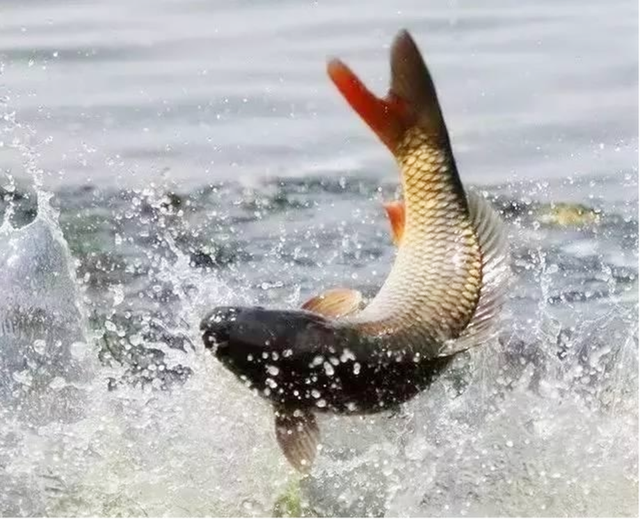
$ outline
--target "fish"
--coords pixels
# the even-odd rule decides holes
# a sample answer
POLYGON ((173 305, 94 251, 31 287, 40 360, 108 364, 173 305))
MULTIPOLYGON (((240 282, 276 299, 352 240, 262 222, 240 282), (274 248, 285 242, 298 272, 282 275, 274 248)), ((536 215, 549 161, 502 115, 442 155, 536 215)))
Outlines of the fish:
POLYGON ((328 75, 347 102, 391 152, 399 166, 403 200, 384 203, 397 251, 390 273, 376 295, 368 302, 358 290, 335 287, 311 298, 298 309, 222 306, 213 309, 200 321, 203 343, 228 370, 273 405, 276 439, 287 460, 298 472, 309 473, 320 447, 320 431, 315 415, 319 413, 362 415, 392 411, 429 387, 458 353, 487 343, 495 333, 495 323, 504 302, 509 275, 507 234, 499 216, 485 199, 464 189, 458 171, 434 83, 415 41, 406 30, 399 31, 390 50, 391 84, 386 97, 374 96, 344 62, 333 58, 327 65, 328 75))

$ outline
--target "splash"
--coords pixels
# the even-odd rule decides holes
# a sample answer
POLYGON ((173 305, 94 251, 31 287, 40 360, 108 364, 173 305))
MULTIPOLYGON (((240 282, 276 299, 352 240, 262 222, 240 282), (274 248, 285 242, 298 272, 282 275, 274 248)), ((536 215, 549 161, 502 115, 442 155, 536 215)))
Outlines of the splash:
MULTIPOLYGON (((24 369, 9 368, 11 391, 4 392, 0 452, 6 480, 0 499, 2 515, 180 515, 199 516, 268 515, 294 477, 273 441, 271 411, 203 351, 196 324, 212 305, 255 302, 256 290, 242 275, 257 259, 240 255, 228 263, 201 266, 194 237, 201 231, 202 212, 222 206, 222 200, 207 200, 201 211, 158 187, 116 196, 126 202, 105 212, 113 232, 92 231, 111 236, 106 253, 86 248, 85 235, 50 206, 53 199, 38 191, 38 214, 31 223, 18 229, 4 222, 2 256, 15 270, 1 279, 7 294, 39 319, 11 317, 3 304, 3 341, 13 340, 11 348, 3 348, 3 362, 29 359, 24 369), (64 388, 74 388, 81 397, 73 404, 60 405, 64 388), (108 259, 117 252, 128 260, 121 265, 108 259), (88 276, 78 274, 95 258, 88 276), (71 235, 70 245, 62 235, 61 224, 71 235), (81 262, 70 255, 69 244, 82 258, 81 262)), ((298 508, 311 515, 633 515, 637 498, 637 355, 635 275, 627 266, 635 254, 633 244, 620 252, 580 260, 547 246, 556 239, 551 228, 540 243, 534 223, 524 220, 511 224, 517 280, 499 341, 459 358, 454 368, 433 387, 393 416, 324 419, 325 444, 313 476, 300 483, 298 508), (571 304, 579 288, 592 287, 594 296, 571 304)), ((300 185, 285 185, 277 193, 265 192, 279 204, 251 203, 230 222, 216 208, 220 236, 206 239, 214 249, 231 226, 259 224, 268 233, 264 218, 280 214, 288 196, 303 197, 300 185), (260 206, 267 216, 249 218, 260 206)), ((273 299, 299 303, 300 283, 263 286, 274 264, 291 258, 288 243, 274 238, 271 251, 262 252, 255 284, 273 299)), ((322 271, 344 262, 355 264, 363 258, 328 253, 313 283, 327 283, 322 271)), ((293 234, 291 247, 310 246, 320 258, 325 247, 306 243, 293 234)), ((598 240, 606 240, 607 215, 602 213, 598 240)), ((363 263, 375 265, 389 259, 378 252, 363 263)), ((102 216, 82 213, 85 223, 102 216)), ((360 251, 360 239, 356 236, 349 245, 360 251)), ((350 201, 361 192, 346 189, 350 201)), ((371 194, 365 192, 361 201, 369 206, 371 194)), ((248 196, 244 190, 237 195, 242 205, 248 196)), ((222 190, 218 196, 233 201, 233 196, 222 190)), ((314 267, 306 260, 300 264, 307 271, 314 267)), ((330 185, 331 198, 342 196, 330 185)), ((308 210, 296 200, 294 210, 308 210)))
POLYGON ((638 494, 637 469, 637 336, 626 327, 634 318, 632 311, 614 310, 575 330, 569 341, 556 320, 540 322, 539 336, 528 342, 515 338, 526 333, 522 329, 502 338, 502 343, 459 359, 450 373, 433 387, 428 396, 412 402, 400 416, 326 424, 334 427, 321 466, 302 488, 317 515, 396 516, 634 516, 638 494), (344 429, 357 436, 359 441, 344 441, 344 429), (610 342, 598 339, 601 333, 610 335, 610 342))
MULTIPOLYGON (((327 180, 328 174, 302 180, 282 179, 250 187, 227 183, 181 195, 176 186, 152 185, 143 190, 106 192, 93 188, 51 195, 42 190, 37 151, 15 135, 22 131, 12 114, 4 123, 36 186, 31 199, 11 181, 2 186, 8 200, 0 233, 0 399, 0 515, 115 516, 262 516, 288 509, 311 515, 405 516, 560 515, 635 515, 638 495, 637 229, 636 217, 619 212, 622 204, 579 210, 596 218, 566 218, 535 218, 554 209, 535 200, 552 188, 513 195, 514 186, 494 187, 495 203, 509 221, 516 278, 499 341, 461 356, 442 380, 392 416, 323 418, 324 447, 312 476, 298 483, 275 444, 271 410, 202 350, 198 321, 212 306, 228 304, 299 305, 301 296, 346 283, 369 294, 378 287, 393 256, 386 223, 375 209, 381 189, 370 178, 327 180)), ((382 187, 391 197, 396 185, 382 187)))
MULTIPOLYGON (((147 342, 145 351, 160 351, 163 361, 161 371, 178 365, 190 369, 188 382, 161 392, 156 384, 141 386, 122 384, 111 388, 107 382, 126 379, 125 368, 96 365, 100 334, 87 335, 71 258, 47 194, 38 190, 38 214, 31 224, 15 229, 6 221, 1 230, 0 262, 3 266, 0 284, 9 296, 1 305, 2 373, 0 452, 4 473, 0 504, 1 515, 254 515, 269 509, 272 494, 286 482, 284 467, 274 448, 268 448, 269 413, 243 394, 222 370, 196 351, 180 351, 160 342, 147 342), (247 421, 257 428, 246 428, 247 421)), ((174 335, 186 332, 190 344, 200 344, 193 332, 199 311, 221 295, 214 282, 197 279, 186 270, 187 261, 167 234, 165 242, 175 254, 175 262, 157 261, 152 283, 163 283, 183 303, 175 321, 183 324, 179 328, 164 326, 164 331, 174 335), (196 284, 207 294, 193 297, 196 284)), ((124 347, 132 348, 140 344, 140 336, 121 329, 107 318, 107 328, 112 328, 124 347)), ((153 375, 156 365, 150 359, 145 363, 151 379, 158 380, 153 375)), ((123 302, 114 296, 114 308, 123 302)))
POLYGON ((5 295, 0 303, 0 337, 2 355, 0 359, 0 402, 31 424, 40 424, 58 420, 74 421, 81 412, 83 396, 82 385, 92 378, 92 354, 88 345, 70 256, 62 234, 55 224, 56 215, 48 204, 49 196, 39 192, 40 210, 34 221, 21 228, 13 229, 8 218, 0 229, 0 288, 5 295))
MULTIPOLYGON (((103 221, 109 232, 94 228, 89 237, 108 235, 104 252, 88 243, 78 226, 50 207, 56 199, 38 190, 38 214, 30 224, 16 228, 4 221, 2 259, 20 270, 1 278, 6 290, 26 314, 49 320, 9 318, 3 301, 3 338, 14 345, 3 350, 3 362, 29 359, 24 369, 8 368, 12 390, 3 395, 0 458, 5 474, 0 506, 3 515, 181 515, 196 516, 269 515, 295 477, 275 445, 271 411, 204 352, 198 334, 198 320, 212 305, 256 302, 257 297, 299 304, 300 282, 263 286, 273 267, 297 257, 289 250, 305 246, 323 262, 317 269, 305 258, 299 269, 315 272, 312 284, 328 283, 325 270, 361 262, 379 269, 389 258, 375 250, 370 256, 337 255, 319 241, 322 229, 309 242, 294 233, 282 241, 279 227, 269 228, 268 219, 281 215, 289 197, 296 197, 291 210, 308 211, 302 186, 287 184, 250 195, 219 190, 216 200, 166 195, 166 187, 116 194, 121 206, 100 199, 99 212, 81 213, 82 222, 103 221), (260 225, 260 233, 271 234, 271 250, 258 242, 259 270, 249 283, 243 275, 257 264, 256 256, 235 255, 230 262, 201 264, 202 218, 211 211, 220 222, 205 239, 214 258, 230 227, 260 225), (81 396, 74 405, 61 405, 64 388, 75 388, 81 396), (231 222, 220 209, 226 199, 238 214, 231 222), (279 203, 259 202, 262 195, 279 203)), ((325 445, 312 476, 301 482, 294 509, 313 515, 634 515, 637 498, 637 353, 635 273, 629 270, 635 242, 591 259, 589 239, 613 240, 603 229, 620 229, 620 222, 603 212, 596 228, 587 229, 580 260, 547 244, 563 242, 550 228, 541 242, 535 224, 524 219, 511 224, 517 279, 499 341, 461 356, 447 375, 394 416, 324 419, 325 445), (573 297, 579 289, 595 294, 584 299, 573 297)), ((369 206, 377 190, 345 189, 345 196, 331 184, 331 199, 344 197, 369 206)), ((347 245, 358 251, 376 239, 355 235, 347 245)))

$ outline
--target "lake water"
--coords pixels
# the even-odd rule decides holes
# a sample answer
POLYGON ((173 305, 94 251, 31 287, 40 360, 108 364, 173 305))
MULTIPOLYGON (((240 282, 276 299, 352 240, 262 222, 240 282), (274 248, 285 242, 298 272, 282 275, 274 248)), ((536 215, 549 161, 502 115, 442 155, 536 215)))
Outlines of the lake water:
MULTIPOLYGON (((387 50, 394 34, 403 26, 411 30, 423 50, 434 75, 462 171, 472 183, 527 179, 560 178, 625 170, 637 164, 638 118, 637 3, 631 0, 540 2, 533 5, 493 0, 478 5, 461 1, 368 2, 366 9, 354 2, 281 2, 275 7, 271 3, 174 0, 51 3, 34 0, 3 3, 0 9, 0 58, 5 66, 1 81, 20 122, 38 132, 33 140, 50 185, 94 183, 98 185, 142 186, 168 168, 167 176, 184 187, 231 178, 249 181, 274 175, 301 176, 323 170, 334 176, 356 170, 381 178, 392 168, 390 157, 343 102, 324 73, 327 56, 342 56, 379 93, 386 91, 388 77, 387 50)), ((19 157, 3 158, 3 165, 20 177, 19 157)))
POLYGON ((389 44, 400 27, 410 29, 432 70, 464 184, 483 191, 507 221, 515 277, 496 342, 462 356, 448 375, 393 416, 324 419, 325 445, 313 474, 294 491, 315 515, 419 515, 632 516, 638 512, 638 4, 630 0, 517 3, 504 1, 292 2, 271 3, 170 0, 45 2, 10 0, 0 4, 0 215, 6 222, 0 229, 0 308, 0 515, 271 515, 276 499, 298 482, 276 447, 270 410, 203 351, 197 325, 212 305, 238 303, 293 307, 327 287, 348 285, 373 295, 389 270, 395 253, 380 202, 397 196, 397 172, 391 156, 338 95, 324 71, 328 56, 340 56, 379 94, 387 89, 389 44))

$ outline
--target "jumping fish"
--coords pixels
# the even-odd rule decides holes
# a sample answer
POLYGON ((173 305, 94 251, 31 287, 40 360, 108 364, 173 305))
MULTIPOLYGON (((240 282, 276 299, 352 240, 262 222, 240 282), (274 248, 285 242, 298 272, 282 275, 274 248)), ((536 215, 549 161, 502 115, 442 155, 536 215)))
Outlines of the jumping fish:
POLYGON ((332 289, 307 301, 300 310, 281 310, 258 307, 217 307, 202 320, 201 327, 205 347, 212 350, 217 358, 242 381, 274 405, 276 439, 289 462, 303 473, 310 469, 318 449, 320 435, 315 413, 368 414, 396 408, 427 388, 457 353, 488 342, 503 300, 508 278, 508 245, 501 220, 484 199, 474 194, 465 192, 457 170, 448 134, 431 77, 414 41, 406 30, 398 33, 391 50, 391 87, 386 97, 377 99, 345 64, 335 58, 328 63, 328 74, 343 96, 393 154, 399 166, 404 200, 384 204, 398 249, 393 268, 376 296, 367 305, 358 291, 342 288, 332 289))

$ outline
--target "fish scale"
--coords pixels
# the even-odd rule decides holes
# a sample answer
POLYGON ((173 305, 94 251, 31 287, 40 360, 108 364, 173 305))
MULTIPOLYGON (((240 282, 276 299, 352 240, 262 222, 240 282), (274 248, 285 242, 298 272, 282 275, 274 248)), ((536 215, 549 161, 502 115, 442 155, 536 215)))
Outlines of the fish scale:
POLYGON ((375 336, 396 334, 410 330, 414 340, 443 340, 457 337, 465 328, 473 316, 479 299, 482 282, 482 259, 479 244, 473 228, 463 191, 459 183, 453 160, 437 143, 438 141, 417 127, 408 131, 397 152, 397 159, 401 169, 406 209, 406 224, 403 242, 391 272, 378 294, 363 311, 347 320, 364 332, 375 336))

